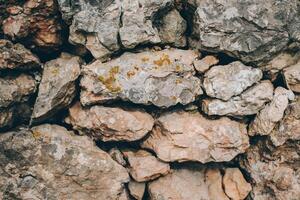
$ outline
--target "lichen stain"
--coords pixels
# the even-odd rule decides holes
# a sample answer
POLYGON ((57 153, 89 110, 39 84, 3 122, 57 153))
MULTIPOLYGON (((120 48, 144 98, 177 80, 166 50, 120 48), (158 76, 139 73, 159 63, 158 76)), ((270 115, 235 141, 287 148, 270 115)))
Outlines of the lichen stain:
POLYGON ((104 84, 107 89, 111 92, 112 92, 116 93, 121 91, 121 87, 120 86, 116 86, 116 77, 115 77, 119 72, 119 66, 115 66, 113 67, 109 70, 109 74, 108 77, 105 77, 100 75, 98 78, 101 83, 104 84))

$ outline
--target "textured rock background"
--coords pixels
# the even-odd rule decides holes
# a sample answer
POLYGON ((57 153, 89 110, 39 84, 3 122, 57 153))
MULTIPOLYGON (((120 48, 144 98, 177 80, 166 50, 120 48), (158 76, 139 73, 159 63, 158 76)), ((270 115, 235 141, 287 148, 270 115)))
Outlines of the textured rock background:
POLYGON ((11 200, 174 200, 300 200, 300 2, 296 0, 95 0, 0 0, 0 200, 11 200))

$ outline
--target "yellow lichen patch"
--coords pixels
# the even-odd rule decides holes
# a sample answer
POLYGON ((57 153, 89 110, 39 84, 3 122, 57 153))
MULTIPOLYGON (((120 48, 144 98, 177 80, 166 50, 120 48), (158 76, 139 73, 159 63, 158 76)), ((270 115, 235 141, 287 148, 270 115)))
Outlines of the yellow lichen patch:
POLYGON ((98 78, 101 83, 105 85, 106 88, 112 92, 117 92, 121 91, 121 87, 117 86, 116 85, 116 77, 115 77, 119 72, 119 66, 115 66, 110 69, 108 77, 105 77, 100 75, 98 78))
POLYGON ((38 131, 33 131, 32 134, 35 139, 38 139, 41 135, 42 134, 38 131))
POLYGON ((134 76, 135 75, 135 71, 128 71, 127 73, 127 77, 130 78, 134 76))
POLYGON ((55 75, 57 75, 59 73, 59 69, 57 68, 55 68, 51 70, 51 73, 55 75))
POLYGON ((175 96, 171 96, 171 99, 175 101, 177 100, 177 97, 175 96))
POLYGON ((153 63, 158 66, 162 66, 166 64, 168 65, 171 64, 171 60, 170 60, 168 55, 164 54, 163 54, 159 60, 154 60, 153 63))
POLYGON ((180 79, 176 79, 175 83, 178 84, 182 83, 182 80, 180 79))
POLYGON ((180 65, 176 65, 176 69, 174 70, 178 71, 176 72, 181 71, 181 66, 180 65))
POLYGON ((149 58, 148 57, 144 57, 143 56, 142 61, 145 62, 149 61, 149 58))

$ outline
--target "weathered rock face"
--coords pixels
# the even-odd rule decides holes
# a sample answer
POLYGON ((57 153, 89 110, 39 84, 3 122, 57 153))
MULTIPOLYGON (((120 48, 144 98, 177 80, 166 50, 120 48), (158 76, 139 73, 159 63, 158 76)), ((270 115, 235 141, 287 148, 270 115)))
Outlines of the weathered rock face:
POLYGON ((281 146, 277 147, 272 146, 268 141, 261 141, 257 144, 252 146, 248 150, 245 158, 241 161, 241 165, 250 175, 253 181, 252 187, 253 187, 251 194, 252 199, 263 200, 267 199, 282 200, 287 199, 292 200, 296 200, 300 195, 300 175, 299 171, 300 151, 299 140, 288 142, 281 146))
POLYGON ((300 97, 298 96, 296 100, 289 105, 285 113, 284 117, 279 123, 273 131, 271 132, 270 137, 272 142, 275 146, 279 146, 284 144, 287 140, 294 140, 299 141, 300 139, 300 97))
POLYGON ((153 128, 154 120, 151 115, 141 110, 129 110, 127 111, 121 108, 117 108, 100 106, 93 106, 89 108, 82 108, 79 102, 69 109, 69 116, 66 120, 66 122, 72 125, 74 129, 86 134, 90 135, 95 138, 100 139, 104 141, 133 141, 138 140, 142 138, 153 128))
POLYGON ((186 22, 181 16, 179 12, 175 9, 167 13, 162 19, 160 23, 161 23, 158 27, 159 36, 162 42, 166 44, 170 44, 177 47, 182 47, 186 46, 186 39, 185 34, 184 36, 187 27, 187 23, 186 22))
POLYGON ((225 192, 230 199, 237 200, 245 199, 252 188, 251 189, 251 184, 248 183, 244 178, 241 172, 238 168, 227 168, 226 170, 225 168, 225 173, 223 179, 223 183, 225 192))
POLYGON ((123 150, 122 152, 125 157, 128 161, 130 166, 129 169, 130 174, 136 182, 143 182, 155 179, 159 177, 160 176, 165 175, 170 171, 170 167, 169 164, 163 162, 158 160, 157 158, 150 153, 146 151, 142 150, 135 151, 133 150, 123 150))
POLYGON ((281 87, 277 87, 274 92, 274 96, 271 102, 264 107, 257 115, 250 125, 249 128, 248 134, 253 135, 257 134, 260 135, 268 135, 272 131, 278 121, 279 122, 283 117, 285 109, 288 107, 289 100, 293 100, 294 99, 294 95, 292 91, 285 89, 281 87))
POLYGON ((153 150, 161 160, 170 162, 171 161, 198 161, 204 163, 213 161, 216 162, 229 161, 234 158, 237 154, 242 153, 249 147, 249 142, 245 125, 225 117, 217 120, 209 120, 203 117, 200 113, 196 112, 191 113, 189 112, 180 111, 174 112, 165 113, 157 119, 157 125, 154 129, 149 137, 143 142, 142 147, 153 150))
POLYGON ((193 37, 199 40, 200 49, 217 52, 223 52, 240 59, 245 62, 250 62, 254 63, 267 61, 272 57, 282 50, 286 48, 290 39, 299 40, 300 33, 299 26, 298 2, 296 0, 279 2, 275 0, 270 0, 262 1, 258 0, 250 1, 242 1, 236 0, 230 1, 221 0, 217 1, 204 0, 196 2, 198 7, 195 13, 194 19, 194 30, 193 37))
POLYGON ((75 82, 80 74, 80 66, 82 62, 80 58, 72 56, 68 54, 63 53, 60 58, 55 59, 48 62, 44 65, 43 75, 41 82, 39 86, 39 91, 34 108, 32 116, 32 121, 34 122, 41 121, 51 116, 61 109, 67 107, 71 103, 73 99, 76 94, 76 87, 75 82))
POLYGON ((229 100, 232 97, 240 94, 246 89, 255 83, 257 83, 262 77, 262 72, 261 70, 246 66, 240 62, 236 61, 227 65, 221 65, 212 67, 209 71, 205 73, 203 85, 208 96, 217 98, 221 99, 225 101, 229 100))
POLYGON ((200 79, 192 75, 195 73, 192 63, 197 56, 194 51, 188 50, 172 49, 154 52, 145 52, 134 54, 130 53, 126 53, 118 58, 105 63, 98 61, 83 67, 83 76, 81 80, 81 102, 84 106, 111 100, 120 99, 139 104, 153 104, 160 107, 169 107, 179 103, 185 105, 195 100, 198 96, 202 94, 202 90, 200 86, 200 79))
POLYGON ((39 67, 40 65, 39 59, 34 55, 27 49, 22 45, 20 44, 14 44, 8 40, 0 40, 0 69, 22 69, 22 70, 26 69, 30 69, 39 67))
POLYGON ((151 200, 168 199, 185 200, 183 199, 206 200, 229 200, 229 195, 232 196, 240 192, 244 192, 242 196, 247 196, 249 190, 249 185, 242 176, 237 178, 230 175, 230 179, 233 178, 233 180, 238 181, 237 184, 242 184, 239 186, 248 186, 247 188, 232 188, 232 190, 227 190, 225 195, 222 185, 229 178, 225 178, 224 177, 222 181, 222 176, 219 169, 215 168, 211 169, 199 168, 183 168, 181 169, 175 170, 170 174, 166 176, 152 182, 148 185, 148 189, 151 200), (240 191, 240 189, 243 190, 245 191, 240 191))
POLYGON ((172 0, 146 1, 133 0, 117 1, 108 0, 102 1, 83 1, 71 2, 64 0, 58 0, 63 17, 66 22, 71 25, 71 34, 69 38, 71 43, 83 45, 88 49, 89 49, 95 58, 104 59, 111 54, 119 50, 121 45, 126 49, 130 49, 135 47, 140 44, 153 44, 162 42, 167 43, 171 43, 177 46, 181 46, 185 45, 185 40, 183 36, 186 27, 186 23, 181 17, 178 12, 174 11, 168 12, 167 16, 161 17, 165 10, 171 9, 173 2, 172 0), (162 24, 160 27, 161 32, 159 33, 153 22, 159 18, 162 24), (171 21, 167 20, 171 18, 173 19, 171 21), (120 41, 117 40, 119 36, 120 41))
POLYGON ((193 64, 195 68, 198 73, 204 73, 212 66, 218 64, 219 60, 217 57, 210 55, 209 55, 199 60, 195 60, 193 64))
POLYGON ((0 184, 0 193, 1 199, 98 199, 119 199, 124 188, 123 184, 129 181, 128 175, 125 169, 110 158, 108 154, 104 152, 95 146, 92 141, 85 136, 76 136, 71 132, 62 127, 55 125, 45 125, 35 127, 30 130, 23 130, 5 133, 0 136, 0 143, 1 147, 0 154, 1 161, 0 165, 2 170, 0 172, 1 177, 0 184))
POLYGON ((32 76, 24 74, 20 74, 20 75, 15 77, 11 76, 3 77, 5 78, 0 78, 0 108, 3 107, 8 107, 14 104, 15 103, 19 103, 26 102, 33 93, 35 92, 36 88, 36 84, 37 84, 35 80, 32 76))
POLYGON ((284 78, 288 87, 293 91, 299 93, 300 93, 300 61, 297 63, 296 64, 284 69, 283 72, 284 78))
POLYGON ((131 196, 132 196, 137 200, 142 200, 142 199, 144 195, 146 184, 145 183, 141 183, 137 182, 131 180, 128 185, 128 188, 131 196))
POLYGON ((261 81, 261 82, 246 90, 240 95, 231 98, 227 101, 223 101, 219 99, 204 99, 202 102, 202 110, 209 115, 223 115, 236 116, 251 115, 256 114, 259 110, 263 108, 265 104, 272 100, 273 96, 273 84, 269 81, 261 81))
POLYGON ((260 66, 260 67, 267 75, 269 79, 270 77, 271 81, 273 81, 277 78, 279 73, 284 69, 297 63, 298 60, 300 60, 300 52, 296 51, 298 52, 285 52, 281 53, 275 57, 265 65, 260 66))
POLYGON ((58 14, 58 8, 55 0, 46 0, 42 1, 36 0, 28 0, 26 1, 21 1, 22 3, 15 1, 10 1, 14 3, 12 3, 7 5, 6 11, 8 12, 9 16, 2 22, 3 30, 4 34, 8 35, 12 40, 23 41, 30 47, 46 51, 46 52, 56 50, 62 43, 61 29, 62 29, 58 14))

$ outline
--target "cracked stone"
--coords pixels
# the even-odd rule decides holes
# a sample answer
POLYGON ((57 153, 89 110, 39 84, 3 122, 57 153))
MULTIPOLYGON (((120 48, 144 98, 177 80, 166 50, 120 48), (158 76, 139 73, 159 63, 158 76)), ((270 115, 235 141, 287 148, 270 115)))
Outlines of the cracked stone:
POLYGON ((195 100, 198 96, 202 94, 201 83, 200 79, 194 76, 195 72, 192 64, 197 56, 196 52, 190 50, 168 49, 166 50, 153 52, 149 51, 138 53, 126 53, 119 57, 105 63, 98 61, 83 67, 81 83, 81 94, 80 101, 84 106, 120 99, 139 104, 152 104, 159 107, 169 107, 179 103, 185 105, 195 100))
POLYGON ((249 143, 247 134, 246 125, 229 119, 225 117, 215 120, 211 120, 207 119, 197 112, 174 111, 165 113, 157 119, 157 124, 147 139, 142 143, 142 147, 153 150, 157 154, 158 158, 164 161, 169 162, 180 161, 178 162, 189 161, 197 161, 202 163, 213 162, 218 162, 229 161, 239 154, 244 152, 249 147, 249 143))
POLYGON ((127 110, 120 108, 115 107, 93 106, 89 108, 85 108, 81 107, 80 103, 78 102, 69 109, 69 115, 65 121, 73 126, 73 129, 80 131, 82 134, 86 134, 98 139, 105 141, 133 141, 138 140, 142 138, 153 128, 154 120, 151 115, 141 110, 127 110))
POLYGON ((252 115, 258 113, 265 105, 267 103, 271 101, 273 97, 273 84, 269 81, 261 81, 261 82, 251 87, 238 96, 233 97, 227 101, 223 101, 219 99, 204 99, 202 102, 202 109, 206 114, 211 115, 222 115, 235 116, 237 117, 247 115, 252 115))

